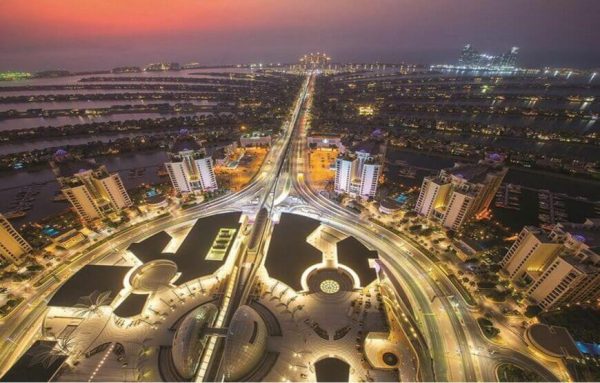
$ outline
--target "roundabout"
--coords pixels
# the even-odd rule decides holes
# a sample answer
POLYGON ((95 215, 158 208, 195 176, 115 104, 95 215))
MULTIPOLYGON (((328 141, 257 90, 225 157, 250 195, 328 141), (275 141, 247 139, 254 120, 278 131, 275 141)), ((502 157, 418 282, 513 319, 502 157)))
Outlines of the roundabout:
POLYGON ((329 279, 322 281, 319 286, 320 290, 324 293, 329 294, 333 294, 337 293, 340 289, 340 287, 339 283, 334 280, 329 279))
MULTIPOLYGON (((271 266, 278 270, 278 261, 270 263, 268 257, 257 273, 258 299, 232 317, 221 351, 225 360, 247 360, 247 366, 222 364, 225 380, 281 380, 281 369, 301 350, 314 350, 314 356, 305 355, 308 360, 334 352, 358 367, 363 357, 362 340, 368 333, 385 331, 387 318, 379 294, 376 280, 359 283, 358 274, 368 275, 368 270, 357 271, 341 264, 341 259, 370 268, 368 260, 374 254, 365 248, 356 248, 353 255, 337 245, 350 237, 310 218, 283 214, 270 233, 272 244, 280 240, 302 242, 303 246, 284 253, 271 253, 277 246, 269 249, 269 256, 286 264, 285 282, 271 277, 271 266), (308 248, 314 249, 313 265, 303 271, 296 268, 304 262, 299 252, 305 253, 308 248), (287 222, 297 223, 298 218, 304 223, 283 238, 277 225, 287 222), (301 286, 301 277, 306 273, 307 289, 293 289, 287 283, 301 286), (263 338, 261 347, 254 347, 259 335, 263 338)), ((147 373, 155 380, 166 381, 189 379, 197 374, 207 353, 214 352, 214 340, 219 338, 223 311, 222 299, 234 258, 231 253, 244 239, 244 227, 251 224, 251 217, 236 214, 241 228, 233 239, 229 254, 220 261, 212 260, 209 250, 203 257, 195 251, 195 269, 184 270, 189 275, 199 275, 180 284, 181 272, 178 265, 186 262, 186 248, 198 249, 214 242, 215 237, 194 235, 194 227, 206 227, 205 222, 227 222, 216 215, 183 224, 187 235, 174 244, 175 238, 163 231, 150 234, 147 238, 129 245, 127 255, 135 257, 135 262, 117 268, 98 265, 89 265, 107 274, 103 281, 112 281, 110 300, 95 303, 94 314, 87 314, 71 332, 81 351, 119 343, 129 367, 139 365, 141 359, 150 359, 145 364, 153 366, 147 373), (124 306, 130 304, 129 297, 145 297, 138 313, 121 317, 116 313, 127 312, 124 306), (156 351, 147 355, 138 351, 147 348, 156 351), (138 339, 148 339, 140 350, 138 339), (116 279, 109 277, 113 271, 120 271, 116 279)), ((79 314, 75 304, 69 306, 65 300, 65 305, 52 307, 45 319, 47 331, 55 334, 64 333, 79 314)), ((84 379, 82 374, 97 362, 95 355, 79 356, 70 370, 61 372, 61 379, 84 379)), ((364 365, 353 370, 352 376, 370 374, 384 380, 396 380, 396 373, 364 365)), ((82 291, 98 289, 93 279, 81 278, 76 273, 72 282, 66 285, 70 292, 76 287, 82 291)), ((115 370, 103 366, 103 379, 126 378, 123 374, 134 373, 133 369, 115 370)), ((109 354, 103 365, 121 363, 109 354)), ((102 262, 111 263, 120 257, 116 253, 102 262)), ((215 236, 219 236, 219 228, 214 228, 215 236)), ((67 292, 59 289, 57 297, 67 292)))
MULTIPOLYGON (((182 380, 325 381, 315 369, 319 362, 330 359, 330 365, 346 364, 348 375, 336 380, 373 381, 492 380, 494 360, 477 354, 489 345, 477 336, 476 325, 456 289, 431 258, 390 231, 348 211, 314 193, 305 182, 305 119, 315 79, 311 74, 300 93, 289 120, 259 173, 245 189, 117 232, 107 243, 99 243, 49 285, 61 284, 34 306, 41 325, 44 340, 52 341, 55 351, 66 338, 72 345, 63 350, 64 362, 48 374, 58 380, 83 381, 177 381, 182 380), (169 233, 176 228, 186 233, 179 238, 169 233), (136 300, 136 310, 123 309, 136 300)), ((525 355, 509 350, 498 351, 521 362, 530 360, 525 355)))

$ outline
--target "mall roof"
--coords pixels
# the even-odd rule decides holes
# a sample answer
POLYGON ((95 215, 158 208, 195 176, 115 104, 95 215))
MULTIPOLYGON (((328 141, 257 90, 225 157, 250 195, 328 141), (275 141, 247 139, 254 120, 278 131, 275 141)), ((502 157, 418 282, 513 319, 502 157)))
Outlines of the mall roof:
POLYGON ((91 295, 110 291, 110 297, 114 298, 123 287, 124 278, 131 267, 118 266, 96 265, 86 265, 64 283, 54 294, 48 303, 48 306, 73 307, 83 298, 91 295))

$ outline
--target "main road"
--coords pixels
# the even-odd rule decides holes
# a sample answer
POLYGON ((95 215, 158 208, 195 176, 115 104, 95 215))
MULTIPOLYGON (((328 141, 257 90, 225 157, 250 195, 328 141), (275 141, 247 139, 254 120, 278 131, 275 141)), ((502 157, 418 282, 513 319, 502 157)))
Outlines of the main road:
POLYGON ((262 200, 266 197, 265 190, 272 190, 289 147, 289 143, 308 88, 310 77, 307 77, 299 93, 288 118, 283 124, 282 135, 273 145, 257 174, 247 186, 241 190, 183 210, 175 210, 163 216, 133 225, 124 228, 81 251, 83 255, 70 262, 52 273, 53 277, 47 279, 35 288, 35 292, 24 303, 20 305, 7 317, 0 320, 0 378, 5 373, 40 333, 41 323, 46 311, 48 301, 61 284, 86 265, 120 249, 125 249, 130 243, 140 241, 150 235, 195 219, 211 215, 242 210, 258 199, 262 200))
POLYGON ((308 117, 312 100, 315 74, 310 73, 299 92, 298 97, 282 130, 282 135, 274 144, 255 178, 242 190, 199 205, 120 230, 103 243, 96 245, 37 289, 27 304, 21 305, 1 327, 2 342, 0 348, 0 376, 3 375, 39 331, 35 328, 43 317, 48 299, 60 284, 83 266, 131 243, 142 239, 150 234, 205 216, 231 211, 238 211, 252 206, 254 201, 260 201, 255 207, 272 206, 284 199, 277 196, 280 188, 285 194, 291 193, 302 199, 303 203, 294 208, 300 213, 311 215, 360 239, 379 251, 380 257, 407 290, 417 311, 417 318, 428 341, 429 351, 433 359, 436 380, 485 381, 496 380, 494 369, 499 361, 510 361, 531 368, 549 380, 557 380, 545 367, 519 352, 493 345, 485 339, 465 302, 460 299, 460 294, 438 266, 419 250, 393 233, 346 210, 312 190, 306 181, 308 159, 306 139, 308 117), (493 355, 488 352, 491 347, 494 351, 493 355))
POLYGON ((389 230, 364 219, 340 206, 312 189, 307 181, 309 169, 307 137, 311 101, 309 98, 294 130, 292 157, 288 158, 287 175, 292 184, 289 193, 295 194, 305 202, 298 207, 299 212, 311 215, 360 239, 379 251, 380 258, 399 279, 400 284, 407 287, 412 298, 412 302, 418 309, 416 318, 422 325, 422 330, 427 336, 431 355, 433 359, 436 380, 485 381, 496 381, 495 369, 499 363, 509 361, 533 370, 549 381, 557 380, 556 376, 545 366, 534 360, 532 354, 526 355, 512 348, 498 346, 487 340, 481 331, 477 322, 473 315, 473 308, 468 306, 455 286, 441 268, 419 249, 389 230))

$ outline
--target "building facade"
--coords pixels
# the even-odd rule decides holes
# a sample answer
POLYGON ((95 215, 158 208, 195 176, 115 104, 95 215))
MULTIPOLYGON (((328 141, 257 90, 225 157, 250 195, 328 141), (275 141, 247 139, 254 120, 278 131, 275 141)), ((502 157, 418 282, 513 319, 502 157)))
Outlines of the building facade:
POLYGON ((381 171, 382 163, 381 165, 382 156, 365 150, 355 150, 342 154, 336 159, 335 172, 334 191, 339 194, 348 194, 353 197, 369 198, 375 196, 381 171))
POLYGON ((33 249, 14 228, 10 222, 0 213, 0 259, 4 263, 21 264, 23 255, 31 251, 33 249))
POLYGON ((65 196, 82 220, 89 223, 97 219, 103 219, 107 217, 112 213, 119 213, 126 208, 132 206, 132 202, 118 173, 109 173, 105 166, 100 166, 94 169, 81 170, 69 177, 59 177, 59 183, 62 187, 61 191, 65 196))
POLYGON ((212 158, 206 155, 206 151, 197 144, 192 138, 186 137, 177 141, 170 150, 169 155, 171 162, 165 163, 165 167, 170 178, 172 184, 177 193, 193 193, 216 190, 218 187, 214 170, 214 166, 212 158))
POLYGON ((424 178, 418 199, 414 210, 419 214, 439 222, 444 227, 456 230, 469 219, 479 214, 486 213, 508 169, 488 162, 483 161, 475 165, 463 165, 457 164, 454 168, 441 170, 438 176, 424 178))
MULTIPOLYGON (((595 250, 596 246, 591 243, 586 243, 586 236, 572 233, 573 229, 581 231, 567 224, 557 224, 552 230, 548 231, 535 227, 525 227, 507 253, 501 263, 504 272, 515 284, 523 289, 530 300, 546 310, 572 304, 590 304, 597 303, 600 298, 600 256, 595 250)), ((592 221, 588 221, 597 230, 600 226, 592 221)))
POLYGON ((492 55, 481 53, 477 50, 473 48, 471 44, 468 44, 463 47, 459 60, 459 65, 466 68, 475 69, 514 69, 517 65, 517 59, 519 51, 519 47, 513 47, 508 51, 500 55, 492 55))

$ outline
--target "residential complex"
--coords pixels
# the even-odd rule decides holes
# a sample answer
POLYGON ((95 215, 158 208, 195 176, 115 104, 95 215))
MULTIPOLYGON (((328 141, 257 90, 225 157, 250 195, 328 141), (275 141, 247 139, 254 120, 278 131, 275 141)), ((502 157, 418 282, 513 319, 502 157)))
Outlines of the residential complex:
POLYGON ((3 263, 20 264, 22 256, 32 250, 32 248, 14 228, 8 220, 0 213, 0 259, 3 263))
POLYGON ((483 161, 473 165, 456 164, 453 168, 441 170, 438 176, 424 178, 415 209, 419 214, 439 222, 444 227, 455 230, 468 220, 487 211, 508 169, 494 162, 488 161, 483 161))
POLYGON ((558 224, 548 231, 535 227, 528 226, 523 228, 516 241, 508 251, 501 263, 505 274, 518 286, 523 287, 529 299, 545 310, 571 304, 593 303, 600 299, 600 256, 595 247, 598 243, 596 239, 600 225, 600 221, 588 219, 584 224, 558 224))
POLYGON ((171 162, 164 163, 173 186, 177 193, 195 193, 216 190, 218 187, 213 167, 213 162, 212 158, 206 155, 206 151, 191 136, 181 135, 170 149, 169 154, 171 162))
POLYGON ((68 176, 59 176, 57 179, 61 187, 62 192, 83 221, 90 223, 98 219, 110 218, 114 220, 118 220, 115 214, 119 213, 124 209, 131 206, 132 202, 128 194, 118 173, 110 173, 104 165, 89 169, 83 168, 68 176))
POLYGON ((369 143, 342 154, 336 159, 334 191, 339 194, 343 193, 355 197, 360 197, 365 198, 374 197, 377 191, 378 181, 382 171, 382 166, 381 162, 383 157, 380 153, 380 145, 375 143, 369 143))

